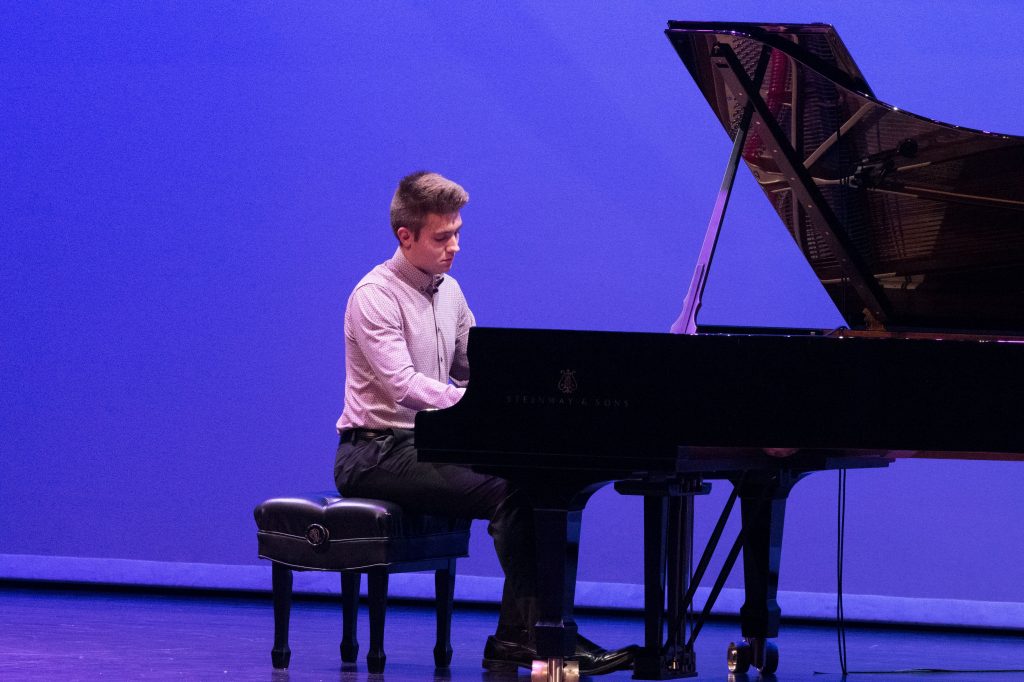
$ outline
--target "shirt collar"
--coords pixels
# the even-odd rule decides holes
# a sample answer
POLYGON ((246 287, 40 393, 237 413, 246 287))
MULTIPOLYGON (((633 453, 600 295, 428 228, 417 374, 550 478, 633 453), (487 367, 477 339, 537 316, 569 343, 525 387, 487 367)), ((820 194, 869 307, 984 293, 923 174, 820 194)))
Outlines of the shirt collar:
POLYGON ((431 275, 420 270, 407 260, 399 246, 393 256, 384 264, 401 279, 423 293, 432 295, 444 280, 444 275, 431 275))

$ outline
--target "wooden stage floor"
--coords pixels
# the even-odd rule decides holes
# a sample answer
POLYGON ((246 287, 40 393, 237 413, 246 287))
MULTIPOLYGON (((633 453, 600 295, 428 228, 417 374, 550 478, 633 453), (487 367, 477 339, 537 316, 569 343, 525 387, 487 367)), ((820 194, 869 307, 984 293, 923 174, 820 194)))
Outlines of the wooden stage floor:
MULTIPOLYGON (((289 671, 274 671, 271 666, 272 616, 269 595, 163 594, 0 583, 0 680, 261 680, 265 682, 294 682, 328 680, 334 682, 475 681, 529 680, 526 670, 518 676, 486 673, 479 667, 483 644, 496 619, 495 610, 456 605, 453 632, 454 657, 449 674, 435 674, 432 664, 433 613, 423 604, 393 604, 388 611, 385 640, 388 662, 384 675, 367 675, 364 659, 368 636, 365 608, 360 625, 360 662, 343 666, 339 660, 340 606, 325 600, 298 600, 293 608, 291 631, 292 662, 289 671)), ((962 671, 850 674, 850 680, 1024 680, 1024 664, 1024 637, 1020 634, 905 630, 857 627, 847 629, 848 661, 851 671, 897 671, 932 668, 962 671), (1007 672, 965 672, 985 669, 1007 672)), ((835 632, 831 627, 786 623, 778 641, 781 654, 777 680, 841 680, 835 632)), ((620 646, 642 640, 642 623, 638 614, 578 613, 582 633, 606 646, 620 646)), ((703 630, 697 645, 699 680, 728 680, 724 651, 739 629, 734 621, 714 621, 703 630)), ((631 673, 623 670, 594 680, 628 680, 631 673)), ((738 679, 759 679, 756 673, 738 679)))

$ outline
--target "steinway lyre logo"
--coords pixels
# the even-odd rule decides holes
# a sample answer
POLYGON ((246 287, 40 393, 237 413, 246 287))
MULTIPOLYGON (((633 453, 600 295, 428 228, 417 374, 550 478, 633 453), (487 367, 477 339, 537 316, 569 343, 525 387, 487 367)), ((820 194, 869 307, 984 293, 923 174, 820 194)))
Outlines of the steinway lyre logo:
POLYGON ((561 372, 561 377, 558 384, 558 388, 561 393, 568 395, 572 394, 577 390, 578 386, 575 376, 575 370, 563 369, 561 372))

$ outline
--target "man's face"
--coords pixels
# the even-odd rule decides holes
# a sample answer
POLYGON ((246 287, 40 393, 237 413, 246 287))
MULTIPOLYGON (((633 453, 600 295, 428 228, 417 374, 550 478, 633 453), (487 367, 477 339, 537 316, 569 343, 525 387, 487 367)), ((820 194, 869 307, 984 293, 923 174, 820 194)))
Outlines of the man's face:
POLYGON ((461 214, 457 211, 449 214, 428 214, 417 239, 407 227, 398 228, 398 237, 404 254, 408 261, 423 272, 434 275, 446 274, 450 269, 455 255, 459 250, 459 239, 462 223, 461 214))

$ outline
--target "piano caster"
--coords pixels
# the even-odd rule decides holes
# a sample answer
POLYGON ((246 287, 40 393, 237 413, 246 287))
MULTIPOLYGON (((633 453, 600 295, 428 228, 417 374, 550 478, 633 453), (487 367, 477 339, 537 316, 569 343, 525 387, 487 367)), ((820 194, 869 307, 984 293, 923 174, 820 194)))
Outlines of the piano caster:
POLYGON ((745 673, 749 670, 752 660, 751 647, 745 641, 738 644, 731 642, 727 651, 727 668, 730 673, 745 673))
POLYGON ((779 655, 778 648, 775 643, 762 638, 748 638, 739 644, 730 643, 727 652, 727 668, 730 673, 746 673, 752 665, 763 674, 774 674, 778 668, 779 655))
POLYGON ((545 660, 533 660, 531 675, 531 682, 579 682, 579 666, 578 661, 566 661, 561 658, 552 658, 545 660))

